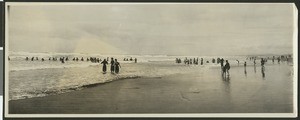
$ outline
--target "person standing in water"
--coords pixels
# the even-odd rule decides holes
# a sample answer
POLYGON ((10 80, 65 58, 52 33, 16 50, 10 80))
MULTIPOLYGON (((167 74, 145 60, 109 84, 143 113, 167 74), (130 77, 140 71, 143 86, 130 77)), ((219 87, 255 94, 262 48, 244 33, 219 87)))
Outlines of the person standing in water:
POLYGON ((112 57, 111 59, 111 63, 110 61, 111 67, 110 66, 111 73, 114 73, 115 63, 114 59, 112 57))
POLYGON ((261 66, 264 67, 265 62, 263 58, 261 58, 261 66))
POLYGON ((135 60, 135 63, 137 63, 137 58, 133 59, 135 60))
POLYGON ((106 67, 107 69, 106 64, 107 64, 109 63, 105 60, 107 59, 105 59, 100 63, 103 64, 103 69, 102 67, 103 72, 106 72, 106 67))
POLYGON ((222 68, 223 67, 224 59, 222 58, 220 59, 221 67, 222 68))
POLYGON ((228 60, 226 60, 226 63, 224 67, 225 71, 225 75, 227 71, 228 77, 229 75, 230 63, 229 65, 228 60))
POLYGON ((115 65, 114 63, 115 67, 115 73, 119 74, 117 73, 119 73, 119 68, 121 68, 121 66, 119 62, 118 63, 117 59, 115 59, 115 65))

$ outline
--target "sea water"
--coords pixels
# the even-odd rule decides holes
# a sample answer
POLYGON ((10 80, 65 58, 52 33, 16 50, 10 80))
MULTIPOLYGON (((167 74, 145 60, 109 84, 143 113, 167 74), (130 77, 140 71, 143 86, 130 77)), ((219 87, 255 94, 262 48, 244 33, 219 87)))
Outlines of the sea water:
MULTIPOLYGON (((219 67, 218 63, 211 63, 212 58, 220 57, 230 61, 231 66, 238 66, 237 61, 235 60, 246 61, 246 56, 179 56, 157 55, 107 55, 95 54, 73 53, 40 53, 18 52, 10 52, 9 54, 10 60, 8 61, 9 65, 8 70, 9 68, 9 100, 13 100, 52 95, 83 89, 92 86, 117 80, 140 78, 141 77, 163 77, 168 75, 189 73, 202 70, 206 70, 212 67, 219 67), (86 59, 90 57, 96 57, 102 59, 110 58, 112 57, 120 62, 121 66, 119 74, 110 74, 110 64, 107 65, 107 73, 102 73, 102 64, 98 63, 92 63, 86 59), (200 58, 204 58, 203 65, 186 65, 183 63, 179 64, 175 63, 175 58, 180 58, 182 61, 186 58, 190 59, 199 58, 199 64, 200 62, 200 58), (68 57, 70 61, 66 61, 62 64, 59 60, 60 57, 68 57), (137 58, 137 63, 133 61, 123 61, 124 58, 132 59, 137 58), (47 60, 54 57, 58 58, 58 61, 47 60), (73 57, 78 57, 79 61, 73 61, 73 57), (34 59, 32 62, 31 57, 38 57, 39 60, 34 59), (46 61, 40 61, 43 57, 46 61), (24 59, 28 57, 28 62, 24 59), (80 61, 83 56, 84 61, 80 61), (209 64, 205 62, 209 60, 209 64)), ((240 62, 241 66, 242 62, 240 62)))

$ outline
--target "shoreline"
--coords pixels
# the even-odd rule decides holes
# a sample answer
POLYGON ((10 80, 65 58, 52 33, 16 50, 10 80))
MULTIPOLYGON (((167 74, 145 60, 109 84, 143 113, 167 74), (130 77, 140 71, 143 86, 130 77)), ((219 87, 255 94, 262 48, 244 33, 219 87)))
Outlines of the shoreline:
MULTIPOLYGON (((54 95, 36 98, 9 101, 9 114, 50 114, 54 113, 59 114, 92 114, 115 113, 288 113, 293 112, 292 91, 292 80, 284 81, 276 76, 271 76, 271 72, 279 72, 270 68, 266 69, 266 78, 256 78, 261 77, 259 67, 258 73, 254 73, 249 66, 248 76, 244 76, 243 71, 243 67, 232 67, 230 79, 222 79, 219 69, 210 69, 207 71, 200 71, 196 73, 184 74, 176 74, 159 78, 143 78, 119 80, 105 84, 101 84, 80 90, 54 95)), ((286 69, 285 66, 279 69, 286 69)), ((287 73, 277 73, 280 75, 287 73)))

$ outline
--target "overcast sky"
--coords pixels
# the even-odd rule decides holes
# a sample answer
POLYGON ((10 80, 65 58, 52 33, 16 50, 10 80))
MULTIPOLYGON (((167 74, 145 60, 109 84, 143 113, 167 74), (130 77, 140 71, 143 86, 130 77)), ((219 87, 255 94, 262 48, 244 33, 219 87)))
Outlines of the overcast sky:
POLYGON ((24 6, 20 5, 10 5, 9 10, 9 47, 10 51, 42 52, 69 52, 111 54, 156 54, 179 55, 240 55, 263 54, 279 54, 292 53, 293 19, 293 4, 132 4, 126 4, 70 5, 28 5, 24 6))

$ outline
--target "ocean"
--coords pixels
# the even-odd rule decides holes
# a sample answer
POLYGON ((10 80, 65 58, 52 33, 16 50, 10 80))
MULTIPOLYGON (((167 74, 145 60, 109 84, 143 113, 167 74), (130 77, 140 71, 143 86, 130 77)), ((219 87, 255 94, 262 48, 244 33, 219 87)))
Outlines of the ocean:
MULTIPOLYGON (((246 56, 179 56, 157 55, 108 55, 94 54, 72 53, 40 53, 18 52, 9 52, 9 81, 9 100, 15 100, 36 97, 40 97, 74 91, 75 90, 79 90, 96 85, 115 81, 116 80, 132 79, 144 77, 162 77, 177 74, 182 74, 209 70, 207 69, 216 68, 220 66, 219 64, 211 62, 212 58, 216 58, 219 57, 229 61, 232 67, 243 66, 244 61, 246 61, 248 65, 253 65, 253 62, 248 60, 246 56), (86 59, 90 57, 96 57, 102 59, 113 57, 119 61, 121 65, 120 74, 110 74, 110 65, 107 66, 107 73, 102 73, 102 64, 98 63, 92 63, 86 59), (175 63, 175 58, 185 59, 186 57, 190 59, 197 58, 204 58, 204 65, 188 65, 175 63), (59 57, 68 57, 69 61, 62 63, 59 61, 59 57), (137 64, 133 61, 123 61, 124 58, 137 58, 137 64), (58 57, 57 61, 48 60, 49 58, 58 57), (73 57, 78 57, 79 61, 73 61, 73 57), (34 59, 32 62, 31 57, 38 57, 39 60, 34 59), (46 61, 40 61, 43 57, 46 61), (241 61, 238 65, 236 60, 241 61), (25 60, 26 57, 29 57, 28 61, 25 60), (79 60, 83 57, 84 61, 79 60), (209 64, 205 62, 209 60, 209 64)), ((273 65, 269 61, 267 64, 273 65)), ((256 63, 260 63, 258 59, 256 63)))

